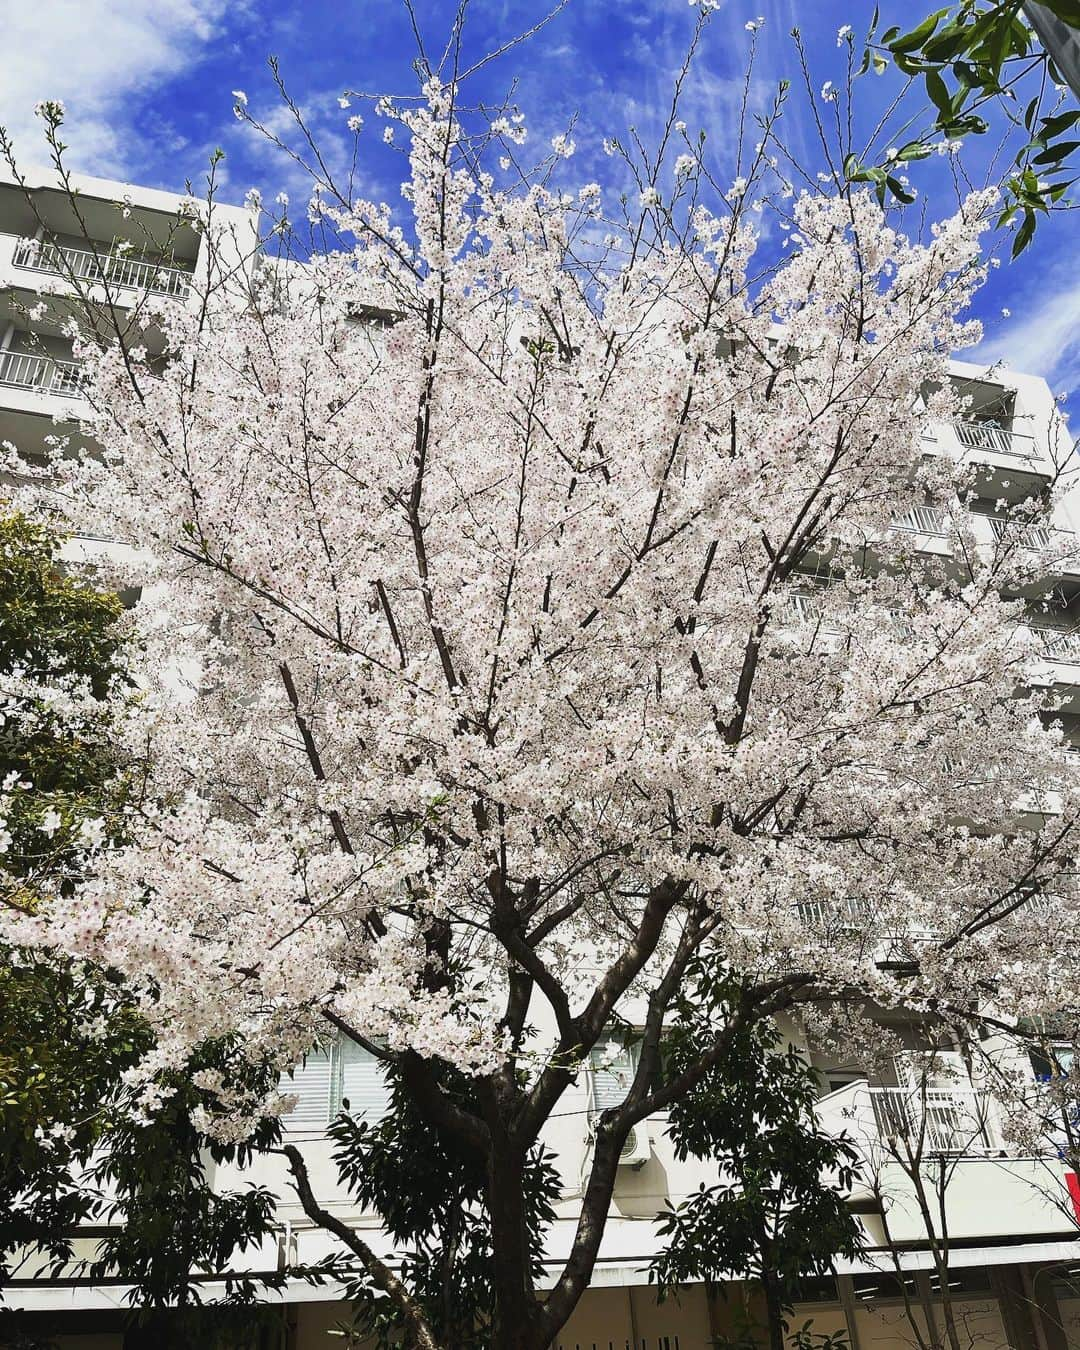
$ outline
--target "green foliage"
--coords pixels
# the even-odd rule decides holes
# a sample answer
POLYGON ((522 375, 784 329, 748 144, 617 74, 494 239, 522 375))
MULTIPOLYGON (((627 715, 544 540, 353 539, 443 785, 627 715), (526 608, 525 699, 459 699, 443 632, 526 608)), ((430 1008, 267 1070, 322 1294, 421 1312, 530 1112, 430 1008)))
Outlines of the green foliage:
POLYGON ((69 1258, 71 1228, 94 1218, 99 1208, 93 1191, 77 1183, 76 1172, 89 1157, 103 1130, 103 1108, 116 1093, 120 1074, 138 1059, 149 1039, 129 1010, 115 981, 72 963, 10 951, 0 954, 0 1283, 5 1272, 4 1261, 15 1249, 29 1245, 39 1249, 35 1264, 61 1264, 69 1258))
POLYGON ((202 1112, 212 1116, 220 1109, 214 1096, 196 1084, 200 1073, 222 1076, 233 1092, 244 1091, 260 1095, 273 1089, 277 1077, 247 1064, 234 1041, 224 1039, 205 1043, 181 1073, 166 1075, 160 1085, 166 1100, 147 1121, 122 1110, 110 1118, 101 1154, 89 1171, 89 1180, 115 1198, 103 1207, 103 1217, 116 1221, 89 1268, 95 1280, 120 1273, 139 1287, 140 1300, 148 1306, 202 1302, 191 1274, 227 1271, 235 1254, 260 1241, 273 1227, 275 1200, 273 1193, 253 1185, 238 1193, 216 1193, 212 1188, 212 1164, 246 1165, 257 1151, 272 1147, 280 1141, 280 1122, 262 1119, 248 1140, 224 1143, 198 1130, 192 1121, 202 1112))
MULTIPOLYGON (((66 876, 81 852, 76 832, 81 819, 116 816, 121 793, 103 702, 99 713, 93 708, 123 676, 119 600, 64 572, 57 562, 58 537, 18 515, 0 516, 0 682, 16 689, 0 723, 0 778, 8 788, 1 797, 6 843, 0 885, 5 903, 32 909, 38 884, 66 876), (92 698, 89 710, 73 718, 32 693, 37 688, 85 688, 92 698), (52 807, 63 823, 50 837, 39 829, 45 812, 52 807)), ((73 1180, 73 1167, 88 1157, 100 1134, 102 1107, 114 1092, 120 1075, 146 1048, 146 1035, 127 1007, 119 984, 106 974, 38 953, 0 950, 0 1277, 5 1256, 24 1244, 36 1245, 46 1258, 57 1263, 69 1255, 68 1231, 95 1213, 95 1198, 73 1180)))
POLYGON ((75 864, 82 847, 77 828, 84 819, 101 818, 115 835, 126 785, 110 737, 110 720, 103 700, 124 678, 122 606, 117 596, 97 590, 58 565, 59 537, 19 515, 0 516, 0 676, 11 698, 0 721, 0 781, 5 782, 2 825, 10 837, 3 855, 3 887, 9 899, 30 900, 38 873, 55 880, 58 872, 75 864), (25 691, 38 687, 85 695, 76 713, 25 691), (50 835, 40 829, 45 813, 52 808, 60 818, 60 826, 50 835))
MULTIPOLYGON (((401 1274, 418 1299, 439 1341, 458 1350, 485 1350, 490 1343, 493 1294, 491 1286, 492 1248, 490 1226, 484 1206, 486 1179, 484 1164, 473 1150, 457 1149, 445 1131, 437 1131, 422 1117, 401 1082, 399 1069, 388 1065, 391 1094, 390 1112, 374 1127, 343 1114, 330 1128, 341 1180, 360 1204, 379 1213, 382 1226, 402 1251, 401 1274)), ((534 1279, 540 1275, 544 1229, 552 1222, 560 1184, 550 1156, 538 1147, 530 1153, 524 1172, 524 1203, 534 1279)), ((369 1287, 358 1284, 347 1291, 355 1306, 356 1334, 373 1336, 380 1350, 402 1346, 402 1325, 388 1299, 372 1297, 369 1287)), ((445 1064, 439 1070, 443 1092, 462 1110, 478 1115, 476 1084, 445 1064)))
POLYGON ((722 1177, 661 1214, 660 1229, 668 1244, 650 1270, 662 1291, 688 1281, 718 1280, 731 1271, 740 1271, 763 1286, 775 1340, 781 1333, 801 1279, 830 1273, 837 1255, 853 1256, 859 1247, 859 1229, 843 1198, 856 1177, 857 1155, 849 1140, 824 1133, 816 1119, 817 1076, 792 1045, 783 1046, 773 1023, 742 1019, 740 981, 708 957, 694 965, 665 1043, 665 1076, 678 1076, 719 1043, 724 1050, 700 1082, 671 1105, 668 1127, 678 1158, 692 1157, 718 1165, 722 1177))
MULTIPOLYGON (((233 1091, 260 1093, 272 1087, 226 1040, 205 1044, 182 1074, 166 1074, 158 1084, 164 1103, 148 1117, 134 1112, 122 1076, 152 1048, 153 1039, 114 973, 43 953, 0 948, 0 1286, 18 1253, 21 1274, 72 1272, 72 1233, 77 1224, 112 1224, 89 1268, 96 1278, 122 1276, 149 1307, 200 1302, 191 1271, 227 1269, 232 1254, 264 1236, 272 1227, 273 1197, 255 1187, 235 1196, 213 1193, 210 1163, 247 1160, 251 1146, 218 1143, 195 1128, 192 1113, 218 1110, 211 1094, 195 1085, 199 1070, 221 1075, 233 1091)), ((7 836, 0 882, 6 903, 32 912, 43 887, 63 885, 89 858, 78 828, 84 820, 101 820, 104 843, 120 840, 132 769, 117 759, 106 697, 125 681, 123 609, 119 599, 64 571, 58 561, 59 537, 19 516, 0 517, 0 682, 16 693, 0 724, 0 776, 8 782, 1 823, 7 836), (50 835, 39 828, 50 808, 62 822, 50 835), (76 706, 51 700, 54 691, 76 694, 76 706)), ((263 1121, 252 1141, 261 1148, 277 1142, 278 1123, 263 1121)), ((239 1281, 228 1294, 239 1301, 254 1291, 239 1281)))
MULTIPOLYGON (((874 11, 858 73, 882 73, 892 64, 904 75, 922 83, 932 111, 931 120, 915 138, 881 164, 861 163, 856 155, 848 155, 844 168, 848 181, 872 183, 882 205, 890 195, 903 203, 914 199, 891 169, 895 164, 928 157, 936 147, 985 134, 992 125, 989 114, 994 104, 1011 123, 1020 124, 1015 87, 1043 67, 1046 78, 1024 109, 1022 123, 1027 139, 1018 151, 1004 185, 1005 201, 998 223, 1019 222, 1011 245, 1014 258, 1029 245, 1040 215, 1067 203, 1065 195, 1076 179, 1069 177, 1068 165, 1080 143, 1068 135, 1080 120, 1080 108, 1044 107, 1048 92, 1061 84, 1061 76, 1024 20, 1022 0, 959 0, 932 13, 906 32, 895 26, 877 35, 878 11, 874 11)), ((1080 0, 1044 0, 1044 4, 1065 24, 1080 31, 1080 0)))

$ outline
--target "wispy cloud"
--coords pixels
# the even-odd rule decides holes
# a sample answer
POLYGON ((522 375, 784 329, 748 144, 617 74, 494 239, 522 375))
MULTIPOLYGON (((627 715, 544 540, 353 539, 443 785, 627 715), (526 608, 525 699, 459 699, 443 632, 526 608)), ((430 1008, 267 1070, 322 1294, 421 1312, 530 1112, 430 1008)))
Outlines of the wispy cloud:
POLYGON ((1043 273, 1037 285, 1029 287, 1018 311, 994 329, 974 351, 974 359, 988 363, 999 360, 1006 360, 1014 369, 1043 376, 1055 391, 1070 392, 1080 386, 1080 283, 1074 263, 1058 262, 1043 273))
POLYGON ((161 154, 160 130, 141 102, 156 85, 196 63, 221 34, 224 21, 239 8, 227 0, 68 0, 33 0, 4 6, 5 64, 0 93, 0 119, 15 138, 16 150, 26 163, 41 160, 44 146, 32 110, 39 99, 61 99, 70 113, 65 128, 74 166, 96 174, 130 177, 161 154))

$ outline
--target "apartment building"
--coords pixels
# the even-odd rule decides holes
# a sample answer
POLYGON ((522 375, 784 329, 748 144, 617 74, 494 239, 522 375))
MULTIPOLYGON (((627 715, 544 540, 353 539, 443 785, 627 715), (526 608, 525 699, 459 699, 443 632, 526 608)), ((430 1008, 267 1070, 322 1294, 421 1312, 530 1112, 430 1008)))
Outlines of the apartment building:
POLYGON ((0 170, 0 442, 9 441, 30 459, 42 452, 48 439, 80 412, 82 381, 64 325, 76 312, 85 322, 87 301, 96 307, 104 336, 125 332, 149 297, 182 299, 216 286, 223 278, 208 275, 212 265, 220 272, 224 258, 239 276, 253 262, 258 241, 256 215, 247 209, 215 204, 209 221, 204 207, 185 207, 185 199, 164 191, 73 175, 67 192, 52 170, 27 169, 18 182, 7 169, 0 170), (219 243, 213 265, 206 240, 211 232, 219 243))
MULTIPOLYGON (((839 1262, 835 1276, 807 1283, 793 1325, 811 1321, 814 1334, 844 1333, 853 1350, 889 1350, 919 1343, 911 1319, 924 1330, 942 1315, 940 1247, 947 1246, 947 1284, 969 1350, 1062 1350, 1080 1346, 1080 1201, 1052 1144, 1038 1154, 1009 1144, 990 1078, 925 1025, 896 1028, 910 1052, 873 1080, 810 1042, 800 1025, 784 1028, 820 1072, 819 1118, 826 1127, 853 1136, 867 1164, 851 1200, 867 1242, 859 1260, 839 1262), (929 1223, 909 1162, 909 1144, 923 1140, 928 1171, 949 1174, 929 1223), (927 1073, 912 1068, 931 1046, 937 1052, 927 1073)), ((148 294, 186 297, 208 262, 204 236, 178 215, 182 200, 169 194, 100 180, 78 179, 78 212, 48 173, 18 183, 0 177, 0 437, 32 459, 80 413, 81 379, 63 323, 81 286, 122 326, 148 294)), ((1050 525, 1031 526, 1011 516, 1011 507, 1052 484, 1071 453, 1052 395, 1038 377, 955 362, 951 373, 970 402, 963 419, 929 429, 922 451, 970 465, 975 496, 954 508, 969 515, 975 541, 989 546, 1014 529, 1032 555, 1052 559, 1025 596, 1029 626, 1039 634, 1044 654, 1029 677, 1048 691, 1073 743, 1080 747, 1080 553, 1059 548, 1061 540, 1080 539, 1080 499, 1067 495, 1050 525)), ((754 1298, 736 1270, 721 1288, 694 1283, 660 1304, 646 1272, 659 1244, 655 1218, 665 1202, 684 1198, 715 1173, 676 1156, 661 1116, 636 1127, 625 1145, 611 1216, 591 1288, 557 1342, 558 1350, 697 1350, 735 1333, 738 1309, 754 1298)), ((300 1097, 286 1129, 307 1159, 316 1191, 383 1256, 393 1252, 372 1215, 359 1212, 336 1178, 324 1131, 342 1106, 372 1122, 388 1109, 388 1093, 376 1062, 358 1045, 343 1038, 325 1052, 310 1056, 288 1085, 300 1097)), ((548 1242, 547 1267, 554 1273, 569 1249, 596 1114, 618 1101, 633 1067, 633 1047, 614 1042, 597 1050, 544 1135, 562 1174, 563 1190, 548 1242)), ((116 1350, 142 1343, 121 1331, 127 1291, 119 1285, 39 1278, 23 1271, 4 1296, 60 1345, 75 1350, 116 1350)), ((276 1159, 264 1159, 243 1173, 221 1167, 215 1180, 225 1189, 258 1180, 280 1193, 281 1231, 258 1252, 247 1252, 236 1268, 256 1274, 314 1262, 333 1251, 331 1240, 307 1221, 276 1159)), ((316 1350, 343 1345, 341 1290, 294 1281, 266 1300, 280 1314, 265 1343, 277 1350, 316 1350)), ((892 523, 917 553, 949 562, 951 529, 940 508, 927 505, 892 523)), ((233 238, 240 270, 257 254, 256 222, 247 210, 219 206, 215 224, 233 238)), ((984 1051, 1021 1078, 1044 1071, 988 1039, 984 1051)), ((798 608, 812 614, 822 576, 809 577, 798 608)), ((808 909, 803 920, 824 930, 844 917, 808 909)), ((81 541, 71 558, 89 559, 113 541, 81 541)), ((211 1278, 204 1289, 208 1299, 225 1286, 211 1278)), ((89 1255, 96 1235, 87 1232, 81 1247, 89 1255)))

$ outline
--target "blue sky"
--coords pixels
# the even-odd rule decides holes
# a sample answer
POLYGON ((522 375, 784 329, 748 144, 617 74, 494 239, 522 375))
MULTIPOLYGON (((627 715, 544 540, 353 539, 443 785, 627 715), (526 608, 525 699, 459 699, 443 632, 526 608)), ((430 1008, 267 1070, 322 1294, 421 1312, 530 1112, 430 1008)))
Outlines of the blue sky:
MULTIPOLYGON (((265 57, 273 52, 294 95, 333 154, 345 153, 345 117, 336 100, 345 89, 402 94, 416 87, 411 67, 415 49, 405 10, 394 0, 309 0, 303 6, 270 0, 0 0, 7 43, 0 118, 13 132, 23 161, 42 158, 32 110, 38 98, 61 98, 68 107, 72 166, 86 172, 179 190, 187 179, 200 181, 210 152, 219 145, 227 152, 225 197, 238 201, 255 184, 269 200, 281 187, 297 195, 297 174, 232 115, 232 89, 245 89, 254 112, 277 116, 265 57)), ((528 116, 533 144, 544 145, 576 115, 577 154, 567 169, 576 182, 610 179, 615 167, 600 151, 602 138, 635 124, 647 140, 665 106, 697 13, 685 0, 573 0, 540 34, 484 70, 474 83, 473 97, 495 102, 514 84, 516 101, 528 116)), ((796 21, 805 33, 816 89, 827 79, 841 80, 844 56, 835 39, 840 24, 866 25, 872 6, 864 0, 723 0, 708 29, 682 113, 691 130, 704 126, 721 159, 731 143, 749 40, 744 24, 763 16, 755 97, 763 100, 778 78, 798 76, 789 31, 796 21)), ((1080 270, 1074 222, 1065 215, 1040 228, 1034 245, 1018 264, 1000 266, 978 300, 986 332, 980 355, 1045 375, 1054 389, 1080 395, 1080 270)), ((537 21, 549 7, 537 0, 472 0, 466 37, 467 56, 479 56, 537 21)), ((368 123, 361 140, 361 174, 370 193, 396 203, 402 159, 381 143, 379 122, 357 102, 368 123)), ((944 161, 933 161, 912 173, 931 216, 946 214, 955 200, 944 161)), ((416 0, 416 12, 433 51, 442 48, 457 2, 416 0)), ((861 80, 859 117, 865 124, 892 89, 889 76, 861 80)), ((883 22, 912 23, 930 4, 883 0, 883 22)), ((788 135, 814 147, 805 101, 793 111, 788 135)), ((972 166, 981 173, 986 150, 980 146, 972 166)))

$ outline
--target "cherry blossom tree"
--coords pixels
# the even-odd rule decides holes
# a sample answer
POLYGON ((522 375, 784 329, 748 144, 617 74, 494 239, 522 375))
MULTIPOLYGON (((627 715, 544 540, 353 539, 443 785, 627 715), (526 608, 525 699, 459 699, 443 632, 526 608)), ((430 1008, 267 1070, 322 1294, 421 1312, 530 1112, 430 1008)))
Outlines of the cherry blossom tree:
MULTIPOLYGON (((1060 894, 1065 928, 1080 789, 1043 700, 1022 690, 1031 652, 1017 624, 1036 564, 1014 531, 980 545, 960 509, 970 470, 920 454, 928 420, 959 415, 947 357, 979 336, 964 312, 982 277, 993 192, 977 193, 919 238, 841 175, 794 190, 773 109, 729 187, 672 110, 658 153, 608 147, 631 179, 621 207, 607 207, 599 186, 563 187, 573 140, 559 135, 537 175, 519 169, 526 126, 516 113, 478 125, 457 81, 427 72, 420 100, 379 104, 389 132, 408 143, 407 215, 342 190, 320 160, 309 213, 329 245, 302 268, 271 264, 246 292, 196 305, 154 300, 143 313, 167 340, 163 368, 133 345, 89 346, 92 453, 58 452, 39 490, 81 530, 127 541, 143 591, 140 699, 119 710, 118 740, 151 762, 121 845, 101 849, 88 879, 5 921, 6 941, 45 946, 121 971, 155 1037, 136 1077, 143 1112, 154 1115, 172 1071, 206 1040, 238 1037, 253 1064, 285 1071, 335 1028, 394 1066, 395 1080, 433 1130, 482 1164, 492 1243, 493 1341, 500 1350, 547 1347, 590 1284, 628 1131, 703 1079, 741 1029, 784 1010, 845 1001, 971 1019, 988 990, 1015 1017, 1075 1000, 1076 970, 1029 911, 1040 892, 1060 894), (599 1116, 570 1252, 543 1300, 536 1295, 523 1204, 522 1168, 593 1048, 619 1016, 638 1028, 641 1054, 624 1102, 599 1116), (689 965, 702 953, 728 966, 740 992, 713 1046, 664 1079, 661 1042, 689 965), (934 562, 889 522, 922 504, 950 506, 949 550, 934 562), (441 1090, 443 1063, 476 1081, 475 1110, 441 1090), (904 962, 879 960, 885 936, 905 944, 904 962)), ((301 1153, 283 1147, 306 1214, 337 1237, 399 1309, 411 1345, 438 1345, 411 1288, 315 1192, 301 1153)), ((205 1073, 223 1108, 196 1125, 242 1139, 256 1119, 289 1106, 205 1073)), ((1053 492, 1023 508, 1036 521, 1052 506, 1053 492)))

